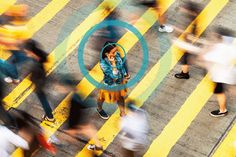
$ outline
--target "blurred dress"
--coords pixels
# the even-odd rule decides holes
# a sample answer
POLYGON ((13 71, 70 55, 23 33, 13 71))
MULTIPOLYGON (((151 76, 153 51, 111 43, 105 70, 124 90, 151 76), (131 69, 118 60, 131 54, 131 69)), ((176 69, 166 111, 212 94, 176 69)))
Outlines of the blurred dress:
POLYGON ((119 53, 120 52, 117 52, 115 58, 116 62, 117 72, 114 72, 112 68, 112 66, 108 58, 102 59, 100 63, 100 66, 104 74, 104 78, 103 80, 104 84, 109 86, 112 89, 108 90, 103 90, 105 89, 100 90, 99 97, 100 100, 104 100, 108 103, 113 103, 119 101, 120 97, 122 97, 126 96, 127 91, 126 87, 125 89, 118 90, 116 91, 114 90, 113 92, 112 88, 118 87, 118 85, 126 84, 125 83, 125 77, 127 74, 124 62, 119 53))

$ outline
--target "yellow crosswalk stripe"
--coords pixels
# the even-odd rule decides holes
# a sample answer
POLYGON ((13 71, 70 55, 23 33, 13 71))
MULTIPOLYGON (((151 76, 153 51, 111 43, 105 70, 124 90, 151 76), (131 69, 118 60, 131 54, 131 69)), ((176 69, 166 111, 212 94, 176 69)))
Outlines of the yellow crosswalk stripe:
POLYGON ((217 149, 213 156, 211 157, 235 157, 236 155, 236 145, 234 144, 236 141, 236 126, 234 123, 234 125, 227 135, 223 141, 217 149))
MULTIPOLYGON (((16 0, 11 0, 5 1, 7 0, 1 0, 0 3, 0 15, 3 14, 6 10, 7 12, 7 10, 10 6, 14 5, 15 2, 16 4, 16 0)), ((8 53, 3 53, 6 51, 3 51, 0 47, 0 57, 3 58, 7 57, 11 54, 7 52, 8 53)))
MULTIPOLYGON (((228 157, 235 157, 236 155, 236 135, 235 137, 236 133, 236 125, 235 123, 224 139, 222 143, 221 142, 219 146, 212 157, 223 157, 221 156, 228 157)), ((236 38, 233 42, 234 45, 236 42, 236 38)))
MULTIPOLYGON (((40 29, 49 21, 63 8, 65 7, 65 5, 71 0, 52 0, 52 1, 38 13, 33 17, 30 20, 26 25, 29 31, 31 37, 40 29)), ((11 55, 12 54, 6 51, 1 51, 0 54, 1 59, 6 60, 7 60, 11 55)))
MULTIPOLYGON (((47 136, 51 136, 65 121, 68 117, 68 104, 72 93, 70 93, 58 106, 54 111, 53 113, 56 120, 56 122, 52 124, 46 121, 42 121, 41 125, 46 131, 47 132, 47 136)), ((151 27, 156 21, 156 15, 154 10, 150 9, 149 10, 145 12, 143 16, 138 20, 134 26, 139 30, 141 34, 145 34, 151 27)), ((137 41, 138 43, 138 38, 133 34, 129 32, 127 32, 119 41, 118 43, 122 45, 125 49, 126 52, 130 52, 128 51, 134 46, 137 41), (126 42, 129 41, 128 43, 126 42)), ((82 80, 77 86, 78 91, 83 90, 83 99, 84 99, 95 89, 94 85, 92 88, 88 88, 89 82, 86 82, 86 85, 82 80), (88 90, 82 89, 80 88, 84 86, 88 87, 86 89, 88 90)), ((99 81, 103 80, 102 79, 102 73, 99 68, 97 63, 97 65, 93 68, 91 75, 95 77, 95 73, 96 73, 96 77, 99 76, 99 81)), ((173 0, 168 0, 167 3, 168 4, 164 10, 163 8, 163 12, 168 9, 170 5, 175 1, 173 0)), ((87 79, 82 79, 85 80, 87 79)))
MULTIPOLYGON (((100 141, 103 146, 103 148, 107 148, 108 146, 113 140, 116 135, 119 131, 118 124, 119 120, 119 116, 120 118, 118 111, 116 111, 102 127, 98 132, 97 134, 99 138, 103 139, 104 140, 100 141)), ((155 15, 155 11, 154 13, 152 9, 148 9, 150 10, 146 11, 139 21, 135 24, 135 27, 143 34, 154 24, 156 20, 155 15), (147 18, 149 22, 144 24, 143 22, 147 20, 147 18), (152 18, 148 17, 152 14, 152 18), (140 20, 140 25, 139 23, 140 20)), ((120 44, 125 48, 126 52, 132 48, 137 41, 137 38, 132 37, 130 33, 126 33, 118 42, 120 44)), ((77 87, 78 87, 79 91, 84 91, 80 94, 85 98, 96 88, 84 78, 77 87)), ((103 75, 100 69, 98 63, 95 68, 90 72, 90 75, 98 81, 102 81, 103 77, 103 75)), ((82 150, 82 151, 77 154, 76 157, 81 157, 85 156, 88 157, 92 156, 91 152, 87 150, 87 144, 82 150)), ((163 14, 174 2, 174 0, 167 0, 169 1, 165 1, 166 6, 163 6, 163 14)))
MULTIPOLYGON (((142 105, 148 98, 168 73, 174 66, 177 62, 178 60, 174 58, 176 57, 172 57, 172 62, 171 67, 167 69, 164 67, 160 67, 160 64, 169 62, 166 60, 170 59, 170 55, 173 56, 178 56, 178 59, 182 56, 178 54, 180 53, 180 51, 177 47, 173 46, 172 47, 164 56, 149 72, 144 78, 135 88, 130 94, 128 99, 131 99, 138 100, 138 106, 141 107, 142 105)), ((118 133, 120 129, 119 129, 118 125, 119 119, 119 111, 117 110, 102 127, 98 132, 97 134, 100 140, 101 138, 102 140, 102 145, 103 145, 105 149, 111 143, 118 133)), ((199 31, 199 35, 203 32, 222 8, 217 5, 216 6, 216 1, 211 1, 198 17, 198 19, 201 18, 205 18, 207 14, 208 19, 202 22, 201 27, 200 25, 201 31, 199 31), (212 15, 211 12, 211 11, 214 5, 215 9, 215 11, 212 15)), ((77 157, 88 156, 89 152, 86 147, 88 146, 86 145, 80 153, 75 156, 77 157)), ((190 25, 186 30, 187 33, 191 27, 190 25)), ((179 37, 182 39, 183 35, 179 37)), ((156 156, 155 154, 151 157, 156 156)))
POLYGON ((3 14, 6 10, 7 12, 7 9, 15 3, 16 3, 16 0, 6 0, 8 1, 4 0, 1 0, 0 3, 0 14, 3 14))
POLYGON ((212 82, 206 77, 205 77, 189 97, 185 102, 177 113, 170 121, 165 127, 159 136, 153 141, 148 150, 144 156, 145 157, 152 157, 153 155, 159 157, 167 157, 171 149, 175 144, 178 140, 184 133, 190 125, 191 123, 197 115, 201 110, 204 105, 212 94, 212 90, 213 86, 212 82))
MULTIPOLYGON (((165 127, 159 136, 153 141, 148 150, 144 156, 145 157, 151 157, 155 156, 160 157, 167 157, 171 149, 175 144, 178 140, 185 132, 197 115, 201 110, 212 94, 212 90, 214 86, 210 80, 209 81, 208 76, 206 76, 199 84, 193 92, 188 98, 177 113, 170 121, 165 127)), ((206 16, 209 23, 215 18, 215 17, 223 8, 228 2, 228 0, 224 0, 219 2, 218 0, 212 0, 206 9, 208 9, 205 13, 204 17, 206 18, 206 16)), ((205 29, 207 25, 206 26, 202 26, 201 29, 205 29)))
MULTIPOLYGON (((77 47, 81 38, 86 32, 88 30, 93 26, 101 21, 110 14, 110 13, 121 1, 122 0, 104 0, 83 22, 61 43, 49 54, 48 58, 52 60, 49 64, 45 65, 46 66, 47 74, 48 75, 77 47), (109 3, 111 8, 110 12, 108 12, 104 10, 105 6, 109 3), (53 60, 54 56, 56 56, 57 57, 53 60)), ((29 75, 24 79, 23 79, 21 83, 4 98, 3 101, 7 104, 6 109, 8 109, 11 107, 17 108, 32 92, 34 90, 34 86, 33 86, 31 81, 30 80, 30 75, 29 75)))
MULTIPOLYGON (((105 0, 78 26, 60 45, 58 45, 48 57, 52 59, 54 55, 57 55, 57 60, 55 60, 47 66, 48 74, 49 75, 63 60, 65 58, 76 48, 79 43, 80 38, 93 26, 98 23, 105 19, 110 13, 112 11, 116 8, 121 1, 122 0, 105 0), (109 12, 105 11, 105 6, 106 8, 107 4, 109 4, 110 8, 109 12), (66 51, 66 54, 63 52, 66 51)), ((22 81, 16 89, 6 97, 4 98, 4 102, 8 102, 6 108, 7 110, 11 107, 16 107, 34 90, 34 86, 31 86, 31 81, 29 80, 29 76, 27 76, 27 78, 22 81), (21 94, 19 99, 13 95, 17 93, 19 98, 19 93, 21 94), (11 102, 15 102, 13 106, 10 106, 11 102), (21 92, 21 90, 24 90, 24 93, 21 92)), ((49 136, 58 129, 61 125, 67 118, 68 117, 62 117, 68 115, 68 105, 67 101, 64 101, 60 103, 63 104, 64 108, 60 108, 60 110, 55 109, 53 114, 56 120, 55 124, 49 123, 46 121, 42 122, 41 126, 47 130, 48 136, 49 136)), ((22 150, 18 148, 12 155, 12 157, 22 157, 22 150)), ((65 98, 69 99, 69 95, 65 98)))

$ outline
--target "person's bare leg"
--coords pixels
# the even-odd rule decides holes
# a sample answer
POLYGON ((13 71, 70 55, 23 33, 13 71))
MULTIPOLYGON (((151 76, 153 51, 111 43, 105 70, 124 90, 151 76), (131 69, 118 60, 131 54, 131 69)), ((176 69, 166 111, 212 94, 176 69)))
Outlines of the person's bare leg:
POLYGON ((161 9, 159 8, 155 9, 157 10, 157 17, 160 25, 164 25, 166 22, 166 18, 165 14, 161 15, 161 9))
POLYGON ((97 107, 98 111, 100 111, 104 108, 102 108, 104 101, 105 100, 100 100, 99 98, 97 101, 97 107))
POLYGON ((88 125, 81 126, 79 130, 78 129, 77 133, 80 134, 84 135, 90 139, 91 139, 93 140, 95 145, 98 147, 102 147, 102 146, 96 134, 97 134, 97 129, 91 124, 86 124, 88 125))
POLYGON ((118 106, 120 110, 120 116, 122 117, 126 115, 125 110, 125 101, 123 97, 119 99, 121 100, 118 101, 118 106))
POLYGON ((226 106, 226 95, 223 93, 219 93, 221 94, 216 94, 220 109, 220 112, 223 113, 227 111, 226 106))
POLYGON ((60 140, 66 141, 71 143, 75 143, 78 141, 74 138, 72 137, 75 137, 77 134, 77 129, 71 129, 67 130, 64 130, 66 134, 62 134, 60 135, 59 133, 59 136, 57 138, 60 140))
POLYGON ((135 155, 135 153, 133 151, 129 150, 128 150, 124 148, 123 151, 124 156, 127 157, 134 157, 135 155))
POLYGON ((189 71, 189 65, 182 65, 182 72, 184 73, 188 73, 189 71))
POLYGON ((161 12, 163 12, 161 8, 159 6, 156 10, 157 14, 157 18, 159 22, 159 26, 160 24, 159 28, 159 32, 165 32, 169 33, 173 32, 174 28, 173 30, 173 27, 166 25, 166 15, 163 13, 161 12))

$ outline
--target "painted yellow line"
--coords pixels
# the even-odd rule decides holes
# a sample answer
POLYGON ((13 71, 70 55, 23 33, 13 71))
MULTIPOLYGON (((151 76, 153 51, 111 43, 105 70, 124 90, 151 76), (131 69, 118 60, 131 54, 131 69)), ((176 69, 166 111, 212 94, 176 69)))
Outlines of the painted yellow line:
POLYGON ((191 123, 197 115, 201 110, 212 94, 212 90, 213 86, 212 82, 206 77, 205 77, 193 92, 182 106, 175 116, 174 116, 166 126, 161 133, 152 143, 148 150, 144 156, 145 157, 154 157, 152 156, 161 157, 167 157, 171 149, 175 144, 178 140, 184 133, 190 125, 191 123))
MULTIPOLYGON (((72 93, 68 94, 65 99, 60 103, 56 109, 55 108, 54 115, 56 120, 55 124, 48 123, 47 121, 43 122, 41 125, 49 132, 49 136, 53 134, 65 121, 68 117, 68 104, 72 93)), ((155 12, 151 9, 145 12, 142 17, 138 20, 134 26, 143 34, 150 29, 153 24, 155 23, 156 19, 155 12), (148 21, 145 20, 147 19, 148 21)), ((128 32, 117 42, 120 44, 124 47, 126 52, 130 52, 129 51, 135 44, 138 40, 132 33, 128 32)), ((84 100, 95 88, 94 85, 92 88, 88 88, 89 83, 81 81, 77 86, 78 91, 83 90, 82 96, 84 100), (85 86, 87 90, 80 88, 85 86)), ((91 70, 91 75, 97 78, 98 81, 101 81, 103 77, 102 78, 102 73, 98 64, 91 70)), ((174 0, 170 0, 170 5, 173 1, 174 0)), ((82 79, 85 80, 87 79, 82 79)))
MULTIPOLYGON (((153 142, 144 156, 145 157, 154 157, 152 156, 161 157, 167 157, 171 149, 179 139, 185 132, 197 115, 201 110, 210 97, 211 97, 214 85, 212 83, 208 78, 208 76, 206 76, 199 84, 193 92, 188 98, 177 113, 170 121, 165 127, 161 133, 153 142)), ((212 21, 217 14, 221 11, 223 7, 227 4, 228 0, 224 0, 219 2, 218 0, 214 0, 216 1, 211 1, 207 8, 208 8, 207 15, 204 16, 207 17, 207 20, 212 21)))
MULTIPOLYGON (((177 47, 173 46, 172 47, 164 56, 149 72, 144 78, 135 88, 131 93, 128 98, 129 99, 133 99, 138 101, 138 105, 140 108, 143 104, 148 98, 168 73, 174 66, 177 62, 177 59, 173 59, 170 67, 168 68, 167 69, 164 65, 160 67, 161 64, 166 65, 165 63, 169 63, 168 59, 171 59, 171 56, 178 56, 178 60, 181 57, 180 52, 181 52, 177 47)), ((102 127, 98 132, 97 134, 104 148, 106 149, 116 136, 119 133, 120 129, 118 124, 119 120, 119 111, 117 110, 102 127)), ((199 37, 201 34, 207 27, 212 21, 222 8, 217 5, 217 1, 215 0, 216 1, 211 1, 208 5, 201 13, 197 18, 199 19, 203 18, 208 17, 208 20, 202 22, 199 33, 199 37), (215 11, 213 14, 209 14, 209 11, 210 13, 214 7, 215 11)), ((80 153, 75 156, 78 157, 89 156, 89 152, 86 147, 88 146, 86 145, 80 153)), ((186 32, 188 32, 191 26, 189 26, 186 30, 186 32)), ((180 39, 184 36, 182 35, 181 34, 180 39)), ((158 155, 153 155, 152 157, 156 156, 158 155)))
MULTIPOLYGON (((53 58, 53 56, 57 55, 57 60, 53 60, 53 62, 46 66, 48 71, 48 75, 72 52, 77 46, 81 37, 93 26, 105 19, 110 13, 114 9, 116 8, 121 1, 122 0, 104 0, 82 23, 59 45, 55 48, 53 52, 47 57, 52 58, 53 58), (111 9, 110 12, 105 11, 105 7, 107 6, 108 3, 111 9)), ((28 75, 27 78, 22 81, 17 88, 15 88, 11 94, 4 98, 4 102, 7 102, 7 106, 4 108, 8 109, 11 107, 17 107, 34 89, 34 87, 29 79, 28 75), (16 97, 13 95, 15 94, 19 95, 16 97), (12 106, 11 105, 10 107, 11 103, 15 103, 12 106), (25 91, 22 93, 21 89, 25 91), (21 95, 18 94, 20 93, 21 95)), ((46 121, 42 122, 41 126, 47 130, 48 136, 52 135, 61 125, 67 119, 68 113, 68 102, 70 95, 68 95, 65 99, 65 100, 61 102, 61 108, 57 109, 55 109, 53 113, 56 120, 56 122, 52 124, 46 121)), ((21 149, 18 148, 12 155, 12 157, 23 157, 21 149)))
POLYGON ((235 157, 236 155, 236 147, 234 146, 234 142, 236 142, 236 127, 235 123, 232 129, 231 129, 226 137, 217 149, 213 156, 211 157, 235 157))
MULTIPOLYGON (((1 0, 0 3, 0 15, 4 13, 6 10, 7 12, 7 10, 10 6, 14 5, 15 2, 16 4, 16 0, 11 0, 5 1, 7 0, 1 0)), ((9 56, 10 54, 10 53, 3 51, 1 47, 0 48, 0 58, 5 58, 9 56)))
MULTIPOLYGON (((65 7, 65 5, 71 0, 52 0, 52 1, 38 13, 33 17, 30 20, 26 25, 27 29, 28 28, 30 36, 31 37, 40 29, 49 21, 63 8, 65 7)), ((10 53, 6 51, 1 51, 0 54, 1 59, 6 60, 11 56, 11 53, 10 53)))
MULTIPOLYGON (((117 124, 119 121, 120 115, 119 117, 118 109, 102 127, 98 132, 97 134, 104 149, 106 149, 108 146, 113 140, 119 131, 119 125, 117 124)), ((156 21, 155 15, 156 13, 151 9, 149 9, 141 18, 135 25, 135 27, 139 29, 139 30, 142 34, 146 32, 156 21), (148 17, 151 16, 148 14, 152 14, 152 18, 148 17), (148 23, 144 23, 142 22, 147 22, 148 19, 148 23)), ((130 33, 128 33, 120 39, 118 43, 125 47, 126 52, 132 48, 137 41, 137 38, 132 37, 130 33)), ((86 79, 83 79, 78 86, 81 91, 84 91, 80 94, 86 97, 83 98, 86 98, 92 91, 90 90, 94 90, 95 87, 89 83, 86 79)), ((100 68, 99 69, 99 65, 95 65, 97 66, 89 73, 98 81, 102 81, 103 75, 100 68)), ((92 157, 92 156, 91 152, 87 150, 87 144, 82 150, 82 151, 77 154, 76 157, 84 157, 84 156, 88 157, 92 157)), ((167 0, 169 1, 165 1, 166 6, 163 6, 163 10, 162 15, 174 2, 174 0, 167 0)), ((90 141, 91 144, 94 141, 90 141)))
MULTIPOLYGON (((221 156, 228 157, 235 157, 236 155, 236 144, 234 144, 236 141, 236 125, 235 123, 224 139, 222 143, 221 142, 219 146, 212 157, 223 157, 221 156)), ((234 45, 236 42, 236 38, 233 42, 234 45)))
POLYGON ((6 10, 7 12, 7 9, 15 3, 16 3, 16 0, 6 0, 8 1, 4 0, 0 0, 0 14, 3 14, 6 10))
MULTIPOLYGON (((48 75, 75 49, 78 45, 81 38, 91 27, 100 22, 111 13, 104 10, 105 6, 109 3, 111 8, 113 8, 109 11, 111 11, 122 1, 120 0, 104 0, 83 22, 61 43, 50 53, 48 57, 51 61, 51 62, 46 65, 45 66, 47 71, 47 75, 48 75)), ((34 87, 31 82, 30 79, 30 75, 29 75, 24 79, 23 79, 21 83, 8 95, 4 98, 4 102, 7 104, 6 109, 8 109, 11 107, 17 108, 25 99, 29 95, 31 94, 34 89, 34 87)))
MULTIPOLYGON (((42 121, 41 125, 46 131, 47 132, 47 136, 50 136, 55 133, 58 128, 65 122, 68 117, 68 104, 72 93, 68 94, 64 99, 53 112, 56 122, 52 124, 46 121, 42 121)), ((156 16, 154 11, 150 9, 151 10, 146 11, 142 17, 138 20, 134 26, 143 34, 150 29, 152 25, 156 22, 156 16)), ((129 32, 127 32, 119 41, 118 43, 123 45, 127 53, 132 47, 133 47, 138 40, 136 36, 129 32), (128 43, 127 45, 127 41, 129 41, 128 43)), ((87 85, 91 83, 87 82, 86 83, 81 81, 77 86, 77 90, 78 89, 85 86, 87 87, 86 89, 88 90, 83 89, 84 92, 82 93, 84 97, 82 98, 84 99, 95 89, 94 85, 92 88, 88 88, 87 85)), ((90 73, 94 76, 96 76, 95 73, 99 74, 98 81, 102 81, 102 72, 98 70, 100 70, 100 69, 97 64, 90 73)), ((168 5, 167 5, 165 10, 175 1, 173 0, 168 0, 168 5)), ((16 155, 19 151, 19 148, 15 153, 16 155)))

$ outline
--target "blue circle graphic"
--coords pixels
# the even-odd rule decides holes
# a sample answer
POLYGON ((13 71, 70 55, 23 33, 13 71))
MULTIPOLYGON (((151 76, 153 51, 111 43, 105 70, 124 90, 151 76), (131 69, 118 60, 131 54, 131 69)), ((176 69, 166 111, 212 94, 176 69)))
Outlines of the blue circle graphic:
POLYGON ((148 47, 146 42, 141 33, 133 26, 125 22, 118 20, 106 20, 96 25, 86 32, 80 43, 78 50, 78 63, 82 73, 88 81, 98 88, 101 89, 116 91, 131 87, 132 86, 138 82, 142 78, 145 73, 145 72, 148 67, 148 47), (142 65, 140 69, 136 75, 130 80, 126 84, 114 85, 110 86, 103 83, 101 83, 95 80, 89 73, 84 64, 84 62, 83 55, 85 46, 88 41, 89 38, 94 32, 108 26, 113 26, 122 27, 127 29, 133 33, 138 39, 139 40, 142 47, 143 53, 143 60, 142 65))

